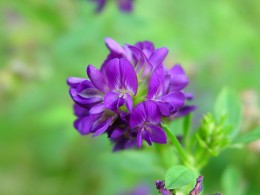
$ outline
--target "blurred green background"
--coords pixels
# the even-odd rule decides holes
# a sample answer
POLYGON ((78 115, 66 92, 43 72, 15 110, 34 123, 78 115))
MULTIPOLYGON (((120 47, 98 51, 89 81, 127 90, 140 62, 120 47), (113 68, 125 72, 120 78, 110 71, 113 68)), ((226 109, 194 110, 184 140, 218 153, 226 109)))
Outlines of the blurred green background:
MULTIPOLYGON (((245 105, 243 130, 249 129, 250 125, 259 121, 259 111, 258 98, 260 94, 260 0, 217 0, 213 1, 197 0, 135 0, 134 12, 130 14, 121 13, 114 2, 110 1, 102 14, 94 13, 95 5, 82 0, 0 0, 0 148, 0 195, 72 195, 111 195, 130 190, 140 185, 147 185, 152 195, 155 191, 153 185, 155 179, 163 179, 162 171, 153 155, 153 149, 149 147, 148 152, 140 151, 129 151, 111 154, 111 146, 104 135, 94 139, 89 136, 81 137, 73 128, 74 116, 66 82, 68 76, 86 77, 85 69, 88 63, 99 67, 108 53, 103 41, 108 35, 122 44, 146 40, 152 40, 157 47, 165 46, 171 49, 166 61, 168 66, 178 63, 182 64, 191 80, 189 90, 195 94, 195 102, 199 108, 194 114, 195 121, 204 113, 210 111, 218 93, 222 87, 229 86, 238 91, 245 105)), ((241 194, 256 195, 260 194, 260 144, 256 143, 243 149, 230 149, 211 161, 203 171, 205 195, 221 192, 225 195, 241 194)))

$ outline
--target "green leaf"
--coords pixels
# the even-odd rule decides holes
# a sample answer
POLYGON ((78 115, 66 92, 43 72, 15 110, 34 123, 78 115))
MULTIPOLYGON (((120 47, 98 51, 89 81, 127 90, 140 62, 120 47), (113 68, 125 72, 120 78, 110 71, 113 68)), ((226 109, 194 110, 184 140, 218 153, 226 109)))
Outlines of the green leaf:
POLYGON ((241 143, 244 144, 252 142, 260 139, 260 126, 257 127, 257 128, 244 134, 237 137, 233 142, 235 144, 241 143))
POLYGON ((222 121, 220 120, 224 117, 222 116, 226 116, 226 124, 228 125, 232 125, 231 137, 232 137, 236 136, 239 130, 240 125, 242 116, 242 108, 241 103, 239 99, 239 96, 234 92, 225 88, 226 89, 223 89, 219 95, 215 104, 215 114, 218 121, 222 121))
POLYGON ((242 177, 240 172, 239 169, 233 166, 228 166, 225 170, 222 176, 221 182, 223 190, 223 194, 233 194, 240 195, 244 194, 243 191, 244 193, 243 185, 241 185, 241 181, 242 177))
POLYGON ((180 188, 190 183, 194 180, 194 175, 193 171, 185 167, 180 165, 177 165, 172 167, 166 172, 165 179, 165 184, 167 189, 173 189, 180 188))

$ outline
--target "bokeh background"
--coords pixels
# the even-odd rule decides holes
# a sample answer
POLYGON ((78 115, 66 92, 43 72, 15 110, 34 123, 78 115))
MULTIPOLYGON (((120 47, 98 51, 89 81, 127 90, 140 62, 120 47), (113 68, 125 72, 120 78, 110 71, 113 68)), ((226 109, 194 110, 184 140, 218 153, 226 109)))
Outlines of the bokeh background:
MULTIPOLYGON (((74 116, 66 82, 68 76, 86 77, 85 69, 88 63, 99 67, 108 53, 103 41, 108 35, 122 44, 146 40, 152 40, 157 47, 165 46, 171 49, 166 61, 168 66, 178 63, 182 64, 190 78, 190 89, 195 95, 195 104, 199 106, 194 115, 195 122, 203 114, 211 110, 217 95, 223 87, 228 86, 236 90, 240 95, 244 103, 244 116, 243 131, 250 130, 250 126, 259 120, 259 110, 258 99, 260 92, 260 0, 217 0, 213 1, 197 0, 135 0, 134 11, 130 14, 122 13, 118 10, 115 2, 109 1, 104 11, 99 14, 94 13, 95 5, 84 0, 0 0, 0 7, 0 195, 72 195, 112 195, 131 190, 139 186, 146 186, 151 194, 156 194, 153 184, 155 179, 162 179, 162 172, 150 148, 148 152, 138 151, 111 153, 111 145, 104 135, 98 138, 82 137, 73 128, 74 116)), ((205 195, 221 192, 226 195, 258 195, 260 191, 260 144, 256 142, 247 147, 239 149, 235 148, 227 150, 218 157, 212 159, 207 167, 203 170, 205 195)))

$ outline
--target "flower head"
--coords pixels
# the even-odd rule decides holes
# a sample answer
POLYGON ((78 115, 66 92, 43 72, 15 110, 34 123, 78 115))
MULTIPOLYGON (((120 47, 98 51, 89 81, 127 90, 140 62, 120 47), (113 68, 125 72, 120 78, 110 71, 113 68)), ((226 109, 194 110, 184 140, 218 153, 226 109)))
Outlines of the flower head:
POLYGON ((111 38, 106 38, 105 43, 110 52, 99 69, 89 64, 86 72, 89 79, 72 77, 68 78, 67 82, 70 88, 69 92, 72 99, 75 103, 74 110, 77 118, 74 124, 75 128, 83 135, 90 134, 97 136, 107 132, 108 137, 114 145, 114 151, 136 147, 141 147, 144 139, 150 146, 153 142, 163 144, 167 141, 166 135, 161 126, 161 119, 165 117, 171 120, 178 117, 184 116, 196 108, 191 105, 186 105, 186 101, 192 100, 192 95, 183 91, 189 82, 187 77, 184 71, 180 65, 176 65, 168 70, 164 65, 164 60, 168 53, 168 49, 163 47, 158 49, 149 41, 139 42, 134 45, 125 44, 123 47, 111 38))

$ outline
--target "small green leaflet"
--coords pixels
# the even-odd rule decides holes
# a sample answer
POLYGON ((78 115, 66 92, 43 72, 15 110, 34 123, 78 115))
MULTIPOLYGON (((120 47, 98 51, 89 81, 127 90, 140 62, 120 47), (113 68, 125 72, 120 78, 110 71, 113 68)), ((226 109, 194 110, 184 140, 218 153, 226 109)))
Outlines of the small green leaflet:
POLYGON ((166 190, 167 189, 173 189, 180 188, 190 183, 194 180, 194 175, 193 171, 181 165, 177 165, 172 167, 166 172, 165 179, 166 190))

